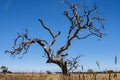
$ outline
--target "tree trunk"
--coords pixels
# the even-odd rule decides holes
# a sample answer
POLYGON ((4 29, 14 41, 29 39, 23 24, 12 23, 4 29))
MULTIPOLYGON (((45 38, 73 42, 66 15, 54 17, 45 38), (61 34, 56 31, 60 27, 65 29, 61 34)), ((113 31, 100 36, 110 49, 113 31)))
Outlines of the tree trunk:
POLYGON ((61 68, 61 70, 63 75, 68 75, 67 62, 65 61, 66 62, 62 62, 57 65, 61 68))
POLYGON ((63 75, 68 75, 67 62, 67 61, 60 60, 54 59, 50 58, 52 59, 48 59, 47 62, 47 63, 51 63, 56 64, 60 67, 61 70, 63 75))

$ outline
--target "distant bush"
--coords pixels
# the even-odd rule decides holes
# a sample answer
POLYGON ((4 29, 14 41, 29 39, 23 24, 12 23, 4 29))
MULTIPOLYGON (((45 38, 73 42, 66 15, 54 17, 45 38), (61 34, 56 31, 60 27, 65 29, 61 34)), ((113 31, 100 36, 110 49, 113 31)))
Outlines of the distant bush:
POLYGON ((5 66, 1 66, 0 69, 2 69, 2 73, 6 74, 8 72, 8 68, 5 66))
POLYGON ((89 73, 93 73, 94 71, 92 69, 88 69, 87 73, 88 72, 89 73))
POLYGON ((105 70, 104 73, 113 73, 115 71, 111 70, 105 70))
POLYGON ((52 74, 52 72, 48 71, 45 72, 48 74, 52 74))

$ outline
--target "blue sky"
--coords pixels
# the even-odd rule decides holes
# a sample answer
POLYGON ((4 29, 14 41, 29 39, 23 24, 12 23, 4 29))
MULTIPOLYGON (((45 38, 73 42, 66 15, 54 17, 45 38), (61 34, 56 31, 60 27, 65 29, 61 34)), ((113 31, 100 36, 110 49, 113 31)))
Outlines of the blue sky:
MULTIPOLYGON (((3 65, 7 66, 11 71, 48 71, 46 70, 53 71, 60 71, 59 67, 53 64, 46 64, 46 58, 41 57, 44 53, 41 47, 37 44, 33 44, 30 48, 28 52, 22 59, 18 59, 19 55, 14 59, 8 54, 4 54, 5 49, 11 49, 14 40, 17 35, 16 33, 19 32, 24 32, 24 29, 28 29, 30 37, 36 37, 44 39, 49 39, 49 36, 47 32, 43 30, 43 29, 38 20, 40 17, 55 33, 60 30, 62 31, 62 35, 58 37, 56 44, 54 47, 56 49, 65 42, 65 37, 67 30, 68 25, 69 25, 66 18, 62 15, 64 10, 67 8, 62 2, 62 0, 0 0, 0 51, 0 66, 3 65)), ((119 9, 120 5, 120 1, 118 0, 86 0, 87 4, 90 5, 96 2, 99 10, 102 12, 102 15, 105 19, 104 23, 106 28, 105 32, 107 33, 107 36, 103 37, 100 41, 96 38, 95 37, 91 37, 87 39, 79 41, 77 40, 72 41, 72 46, 66 52, 70 53, 68 57, 69 58, 75 57, 76 56, 80 54, 84 54, 84 56, 80 59, 80 63, 78 64, 82 64, 84 66, 84 70, 91 69, 95 70, 99 70, 96 64, 96 59, 99 63, 101 68, 101 70, 110 69, 115 69, 114 58, 117 54, 118 58, 118 63, 117 67, 120 67, 120 42, 120 30, 119 24, 120 22, 120 11, 119 9)), ((78 68, 79 72, 82 69, 78 68)), ((116 69, 120 70, 120 68, 116 69)), ((77 0, 80 1, 82 0, 77 0)))

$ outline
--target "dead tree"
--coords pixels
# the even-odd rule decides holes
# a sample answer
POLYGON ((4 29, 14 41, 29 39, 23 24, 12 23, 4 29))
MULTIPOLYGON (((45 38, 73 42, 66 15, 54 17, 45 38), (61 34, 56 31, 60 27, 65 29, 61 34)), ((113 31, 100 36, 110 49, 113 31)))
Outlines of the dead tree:
POLYGON ((104 35, 103 31, 104 27, 102 22, 103 18, 100 17, 100 15, 97 10, 97 6, 95 4, 94 7, 91 9, 90 9, 85 5, 84 4, 82 10, 80 10, 79 6, 77 4, 73 4, 69 2, 66 1, 65 3, 69 6, 70 10, 65 10, 63 15, 67 18, 70 23, 69 27, 68 28, 68 35, 66 37, 66 43, 58 49, 55 51, 54 51, 56 55, 53 55, 53 45, 55 44, 56 40, 57 37, 60 36, 61 32, 59 31, 58 33, 54 34, 52 30, 48 27, 46 25, 43 21, 44 20, 38 19, 38 20, 44 29, 49 32, 50 36, 52 37, 52 39, 50 43, 46 40, 44 40, 36 38, 31 38, 28 36, 28 32, 26 29, 26 32, 21 34, 19 32, 18 35, 14 42, 14 47, 13 45, 12 50, 6 50, 5 53, 10 53, 10 54, 15 56, 21 53, 24 55, 28 50, 31 45, 35 43, 38 43, 40 47, 41 46, 45 53, 47 57, 47 63, 53 63, 58 65, 62 71, 62 72, 65 76, 68 72, 69 71, 76 67, 77 67, 77 61, 80 56, 78 56, 72 60, 65 60, 64 57, 65 57, 69 54, 61 54, 64 52, 71 46, 71 42, 73 39, 80 40, 88 38, 90 36, 95 36, 99 38, 102 38, 103 34, 104 35), (69 65, 69 69, 68 67, 69 65), (80 12, 81 11, 83 12, 80 12))

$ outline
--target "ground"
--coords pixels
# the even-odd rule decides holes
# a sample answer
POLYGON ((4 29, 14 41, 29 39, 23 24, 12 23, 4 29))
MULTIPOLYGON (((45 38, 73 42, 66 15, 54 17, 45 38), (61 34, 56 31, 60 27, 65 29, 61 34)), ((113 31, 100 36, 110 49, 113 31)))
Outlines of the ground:
POLYGON ((64 76, 61 74, 44 74, 46 73, 42 74, 44 73, 38 74, 39 73, 34 74, 36 73, 28 74, 29 73, 21 74, 6 74, 6 75, 1 73, 0 76, 0 80, 120 80, 120 73, 109 73, 111 74, 107 73, 96 73, 98 74, 94 73, 80 73, 82 74, 79 73, 75 74, 71 74, 71 76, 64 76))

